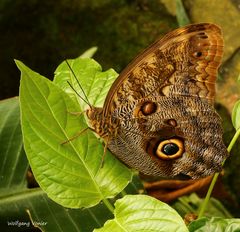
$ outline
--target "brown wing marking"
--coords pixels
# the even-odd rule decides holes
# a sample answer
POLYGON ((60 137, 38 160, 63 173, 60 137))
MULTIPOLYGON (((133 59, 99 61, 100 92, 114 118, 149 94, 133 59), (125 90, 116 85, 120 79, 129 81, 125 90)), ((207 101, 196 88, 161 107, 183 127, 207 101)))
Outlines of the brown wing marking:
POLYGON ((169 33, 161 39, 158 40, 139 55, 125 68, 114 83, 109 92, 105 101, 103 112, 105 116, 111 112, 118 105, 126 101, 142 98, 146 96, 157 94, 166 95, 197 96, 206 100, 212 104, 215 93, 215 85, 217 70, 221 61, 223 50, 223 41, 220 28, 214 24, 204 23, 191 25, 177 29, 169 33))

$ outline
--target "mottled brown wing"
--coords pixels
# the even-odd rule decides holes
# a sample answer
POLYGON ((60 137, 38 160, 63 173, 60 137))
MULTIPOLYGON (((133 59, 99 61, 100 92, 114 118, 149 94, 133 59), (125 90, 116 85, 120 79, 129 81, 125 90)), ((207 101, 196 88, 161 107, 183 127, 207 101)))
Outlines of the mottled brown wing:
POLYGON ((214 99, 215 91, 215 85, 217 70, 220 64, 223 52, 223 40, 220 28, 214 24, 204 23, 189 25, 185 27, 177 29, 169 33, 161 39, 157 41, 144 51, 134 60, 127 67, 119 76, 110 90, 106 99, 103 110, 103 115, 109 115, 120 104, 149 96, 197 96, 204 100, 212 104, 214 99))

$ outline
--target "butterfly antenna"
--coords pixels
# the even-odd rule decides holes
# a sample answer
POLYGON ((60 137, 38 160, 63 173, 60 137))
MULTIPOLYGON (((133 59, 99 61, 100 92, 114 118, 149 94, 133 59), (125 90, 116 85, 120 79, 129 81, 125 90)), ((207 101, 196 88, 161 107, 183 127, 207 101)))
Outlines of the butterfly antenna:
POLYGON ((83 94, 86 99, 83 98, 75 89, 69 81, 66 82, 69 84, 69 85, 77 95, 78 96, 91 108, 92 108, 92 106, 89 101, 86 94, 81 85, 74 72, 72 68, 66 59, 65 62, 66 62, 74 77, 77 82, 78 85, 83 93, 83 94))
POLYGON ((89 104, 90 109, 91 108, 93 107, 88 103, 90 102, 87 101, 83 98, 82 97, 75 89, 69 81, 67 81, 67 82, 71 88, 77 95, 79 98, 80 96, 80 99, 84 101, 88 106, 89 104))

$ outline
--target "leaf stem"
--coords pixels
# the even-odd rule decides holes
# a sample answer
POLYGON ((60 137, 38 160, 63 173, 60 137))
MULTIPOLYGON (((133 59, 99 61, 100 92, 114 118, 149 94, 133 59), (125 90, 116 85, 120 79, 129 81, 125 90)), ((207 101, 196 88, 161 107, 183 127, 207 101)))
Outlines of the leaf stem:
POLYGON ((104 200, 102 200, 105 205, 113 215, 114 212, 114 208, 108 199, 104 198, 102 199, 104 200))
MULTIPOLYGON (((203 216, 203 215, 210 199, 210 197, 216 182, 218 177, 220 173, 215 173, 212 180, 207 193, 205 198, 201 206, 199 211, 198 218, 204 217, 203 216)), ((236 141, 240 134, 240 127, 235 133, 227 149, 230 154, 230 152, 233 146, 236 142, 236 141)), ((224 165, 226 159, 223 162, 224 165)))

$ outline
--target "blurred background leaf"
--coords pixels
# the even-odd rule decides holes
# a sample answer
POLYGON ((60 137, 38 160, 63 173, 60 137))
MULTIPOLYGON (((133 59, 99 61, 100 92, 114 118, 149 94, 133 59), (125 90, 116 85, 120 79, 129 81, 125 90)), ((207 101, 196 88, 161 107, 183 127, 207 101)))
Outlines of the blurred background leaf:
POLYGON ((14 192, 18 189, 25 188, 27 184, 26 180, 26 176, 29 165, 23 148, 23 144, 22 137, 20 121, 19 102, 19 98, 15 97, 0 102, 0 142, 0 165, 0 196, 7 193, 10 194, 12 190, 14 192))
POLYGON ((236 102, 233 109, 232 114, 232 121, 233 125, 237 131, 238 130, 240 129, 240 100, 236 102))
POLYGON ((240 231, 240 219, 234 219, 236 218, 231 219, 217 218, 212 217, 214 218, 201 218, 197 220, 192 222, 188 227, 189 228, 189 232, 195 232, 210 231, 227 232, 225 231, 232 232, 236 232, 240 231))
MULTIPOLYGON (((181 197, 171 205, 174 209, 176 209, 179 214, 183 217, 187 214, 190 213, 195 213, 197 216, 198 211, 200 206, 203 201, 204 200, 200 198, 194 193, 193 193, 190 195, 181 197)), ((205 216, 208 217, 214 217, 231 218, 233 217, 228 211, 222 204, 221 202, 216 199, 212 198, 211 198, 209 202, 208 207, 205 213, 205 216)))

